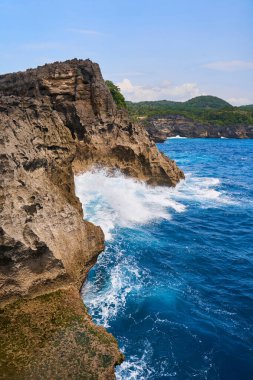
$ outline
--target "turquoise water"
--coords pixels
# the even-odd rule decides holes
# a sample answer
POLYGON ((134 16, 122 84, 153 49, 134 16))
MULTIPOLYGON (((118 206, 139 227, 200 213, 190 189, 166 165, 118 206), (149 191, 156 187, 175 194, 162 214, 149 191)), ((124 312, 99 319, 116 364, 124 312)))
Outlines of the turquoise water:
POLYGON ((102 226, 106 234, 106 251, 100 255, 98 262, 91 271, 83 291, 83 298, 96 323, 106 326, 117 338, 126 358, 125 362, 117 368, 117 379, 177 379, 244 380, 253 379, 253 225, 252 221, 253 201, 253 141, 225 139, 171 139, 158 147, 176 161, 186 174, 186 178, 175 189, 151 188, 119 174, 113 178, 107 176, 105 172, 87 173, 76 178, 76 191, 84 205, 85 214, 88 219, 102 226))

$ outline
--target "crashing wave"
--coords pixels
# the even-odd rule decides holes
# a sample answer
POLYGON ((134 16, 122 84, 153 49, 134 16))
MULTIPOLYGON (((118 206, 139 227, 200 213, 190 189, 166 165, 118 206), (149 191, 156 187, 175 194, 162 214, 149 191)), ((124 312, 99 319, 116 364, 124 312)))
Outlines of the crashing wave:
POLYGON ((137 225, 143 225, 160 219, 171 220, 173 213, 184 212, 187 208, 183 201, 200 202, 202 207, 215 207, 223 203, 233 203, 225 194, 216 188, 221 185, 219 178, 199 177, 195 177, 190 174, 186 174, 186 179, 181 181, 175 188, 161 187, 151 187, 142 182, 124 176, 119 172, 112 176, 108 174, 106 170, 98 170, 87 172, 75 177, 75 183, 76 193, 82 204, 85 218, 97 225, 100 225, 104 231, 106 240, 112 239, 115 226, 133 228, 137 225))

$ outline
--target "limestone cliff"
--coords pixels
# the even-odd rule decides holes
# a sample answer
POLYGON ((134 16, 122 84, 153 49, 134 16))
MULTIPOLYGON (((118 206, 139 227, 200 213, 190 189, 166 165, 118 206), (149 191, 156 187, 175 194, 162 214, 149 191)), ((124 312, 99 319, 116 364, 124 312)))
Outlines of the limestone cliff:
POLYGON ((215 125, 199 123, 180 115, 165 115, 161 116, 157 115, 149 118, 142 122, 145 128, 151 137, 155 142, 161 142, 165 141, 169 137, 176 136, 178 135, 183 137, 194 138, 218 138, 222 137, 231 138, 253 138, 253 125, 215 125))
MULTIPOLYGON (((143 128, 130 122, 126 111, 118 111, 114 102, 104 82, 98 65, 88 60, 74 60, 63 63, 58 63, 46 65, 33 70, 28 70, 23 73, 17 73, 0 76, 0 92, 4 95, 14 95, 22 99, 28 96, 40 102, 43 108, 47 107, 60 118, 64 126, 69 129, 77 149, 75 157, 74 169, 78 171, 85 170, 95 164, 120 169, 126 174, 142 179, 151 184, 156 184, 174 186, 183 175, 173 162, 159 152, 143 128)), ((41 108, 37 115, 45 114, 41 108)))
POLYGON ((47 286, 73 280, 80 285, 85 273, 94 262, 98 253, 103 250, 103 234, 100 228, 82 220, 81 204, 75 196, 72 167, 77 173, 96 165, 100 165, 120 169, 125 173, 145 180, 149 183, 175 185, 183 175, 174 162, 161 155, 142 127, 130 123, 127 114, 122 111, 118 112, 111 96, 102 78, 98 65, 88 60, 73 60, 62 63, 56 63, 23 72, 0 76, 0 120, 2 133, 1 162, 2 194, 1 251, 1 299, 24 295, 36 291, 43 285, 43 291, 47 286))
MULTIPOLYGON (((142 127, 131 123, 126 112, 118 111, 100 73, 99 66, 89 60, 73 60, 62 63, 55 63, 22 72, 0 76, 1 175, 1 230, 0 253, 0 300, 2 305, 24 297, 30 298, 60 289, 65 294, 62 300, 68 299, 68 289, 79 289, 88 271, 104 247, 104 237, 101 228, 83 220, 81 204, 75 194, 73 176, 73 170, 77 173, 98 166, 105 166, 112 169, 120 169, 125 174, 144 180, 148 183, 173 186, 183 177, 183 173, 178 169, 175 163, 161 154, 142 127)), ((91 371, 91 378, 112 378, 112 367, 122 359, 113 338, 108 335, 107 344, 110 357, 100 372, 101 376, 91 371)), ((42 302, 39 298, 31 307, 21 306, 31 320, 35 309, 42 302)), ((8 312, 13 318, 4 323, 8 331, 12 331, 11 326, 17 315, 18 306, 8 312)), ((32 365, 28 374, 24 359, 21 375, 27 378, 36 378, 32 365)), ((10 374, 16 357, 7 355, 3 361, 10 374)), ((13 335, 4 335, 7 346, 4 352, 13 352, 12 344, 13 335)), ((54 301, 48 301, 47 305, 51 320, 54 313, 54 301)), ((57 366, 50 357, 50 364, 44 378, 49 378, 53 366, 57 366)), ((89 337, 87 345, 93 347, 94 343, 89 337)), ((71 349, 75 350, 76 344, 72 339, 71 349)), ((71 319, 71 330, 77 316, 71 319)), ((81 378, 77 368, 76 375, 72 378, 81 378)), ((88 355, 85 365, 89 366, 88 355)), ((74 296, 73 303, 79 303, 74 296)), ((29 329, 31 335, 36 329, 29 329)), ((99 369, 99 359, 95 360, 99 369)))

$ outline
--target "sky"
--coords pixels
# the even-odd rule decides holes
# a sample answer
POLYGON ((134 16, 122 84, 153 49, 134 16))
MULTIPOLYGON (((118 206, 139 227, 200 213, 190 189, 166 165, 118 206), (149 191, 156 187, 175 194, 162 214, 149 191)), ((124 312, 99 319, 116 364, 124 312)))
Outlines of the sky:
POLYGON ((99 64, 104 78, 114 81, 121 89, 127 100, 137 101, 165 99, 183 101, 199 95, 212 95, 220 97, 235 105, 253 104, 253 0, 70 0, 0 0, 0 74, 22 70, 47 63, 75 58, 89 58, 99 64))

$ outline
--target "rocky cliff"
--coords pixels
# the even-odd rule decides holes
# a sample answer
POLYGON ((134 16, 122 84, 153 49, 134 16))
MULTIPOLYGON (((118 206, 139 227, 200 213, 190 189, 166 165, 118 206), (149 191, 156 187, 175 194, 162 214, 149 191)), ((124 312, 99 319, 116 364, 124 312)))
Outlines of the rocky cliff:
POLYGON ((183 116, 179 115, 169 115, 167 116, 157 116, 151 117, 143 121, 145 128, 151 137, 155 142, 161 142, 165 141, 169 137, 176 136, 178 135, 183 137, 194 138, 218 138, 222 137, 231 138, 253 138, 253 125, 229 125, 225 126, 205 124, 197 122, 183 116))
POLYGON ((144 180, 150 184, 174 186, 184 176, 175 163, 161 154, 142 127, 131 123, 126 112, 118 111, 104 82, 98 65, 88 60, 72 60, 62 63, 56 63, 17 73, 0 76, 1 175, 1 230, 0 253, 0 298, 2 306, 11 302, 0 314, 4 346, 0 356, 1 373, 6 374, 5 378, 55 378, 55 368, 61 368, 61 357, 68 358, 68 368, 73 367, 59 378, 113 378, 113 366, 122 360, 114 338, 94 326, 82 331, 80 316, 80 298, 72 295, 72 307, 69 294, 78 291, 88 271, 104 247, 104 237, 101 228, 83 220, 81 204, 75 194, 73 172, 78 173, 99 166, 122 170, 125 174, 144 180), (40 325, 40 318, 35 318, 41 306, 47 309, 45 321, 44 329, 54 332, 44 340, 40 325), (47 353, 42 371, 35 371, 34 360, 35 351, 39 355, 47 353), (66 313, 72 308, 68 322, 61 314, 55 323, 56 305, 66 305, 66 313), (13 324, 18 322, 20 312, 24 317, 25 322, 19 329, 23 338, 17 337, 13 324), (56 345, 71 351, 71 355, 64 356, 62 350, 50 349, 56 345), (57 295, 60 291, 60 297, 44 298, 45 293, 53 292, 57 295), (83 346, 83 355, 75 355, 79 343, 83 346), (85 367, 90 377, 81 377, 85 367), (96 346, 99 341, 94 335, 101 337, 101 345, 96 346), (25 335, 30 336, 29 343, 25 339, 25 335), (87 352, 94 352, 92 359, 87 352), (31 341, 39 343, 31 346, 31 341))

